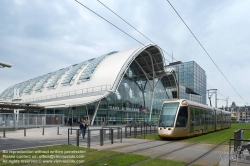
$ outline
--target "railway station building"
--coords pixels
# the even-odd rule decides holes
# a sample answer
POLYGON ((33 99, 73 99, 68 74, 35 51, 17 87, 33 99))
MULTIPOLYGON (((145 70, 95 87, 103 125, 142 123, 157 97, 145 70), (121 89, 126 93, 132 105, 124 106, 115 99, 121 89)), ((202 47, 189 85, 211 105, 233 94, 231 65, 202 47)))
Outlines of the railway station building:
POLYGON ((173 98, 174 93, 171 92, 177 90, 177 80, 174 68, 166 68, 164 57, 162 51, 157 45, 151 44, 119 52, 116 51, 64 68, 49 73, 11 86, 5 90, 0 95, 1 102, 9 102, 13 101, 14 91, 18 89, 20 102, 18 103, 29 104, 39 104, 46 109, 32 111, 42 114, 64 114, 66 123, 70 118, 74 123, 78 123, 82 117, 88 117, 93 125, 102 125, 104 120, 109 124, 124 124, 131 123, 135 121, 140 122, 150 121, 157 122, 160 109, 164 100, 173 98))
POLYGON ((103 125, 104 119, 108 125, 117 124, 124 124, 136 122, 145 122, 150 121, 157 122, 159 113, 164 100, 176 98, 182 98, 204 104, 206 104, 206 76, 205 72, 196 62, 192 61, 183 63, 179 61, 166 65, 162 51, 157 45, 151 44, 146 45, 119 52, 114 51, 104 55, 64 68, 49 73, 11 86, 5 90, 0 95, 0 102, 11 102, 17 98, 14 92, 18 91, 18 98, 20 104, 38 104, 46 109, 39 110, 33 110, 32 113, 47 114, 64 114, 66 123, 70 120, 74 123, 79 123, 81 118, 86 117, 90 119, 92 125, 103 125))

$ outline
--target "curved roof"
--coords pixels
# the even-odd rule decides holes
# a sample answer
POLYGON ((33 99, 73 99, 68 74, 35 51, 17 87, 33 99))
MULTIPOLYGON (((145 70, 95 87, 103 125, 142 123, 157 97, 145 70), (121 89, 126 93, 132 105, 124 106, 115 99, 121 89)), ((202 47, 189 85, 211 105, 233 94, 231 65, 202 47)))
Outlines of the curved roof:
POLYGON ((11 100, 13 94, 14 88, 21 88, 22 92, 20 94, 21 102, 26 103, 37 103, 46 106, 55 106, 81 105, 100 100, 109 94, 115 92, 125 72, 132 62, 136 62, 143 72, 144 75, 150 80, 167 75, 167 73, 164 69, 164 58, 161 50, 157 45, 151 44, 137 47, 127 50, 119 52, 111 52, 100 57, 67 67, 27 81, 14 85, 10 87, 0 94, 0 98, 3 100, 11 100))

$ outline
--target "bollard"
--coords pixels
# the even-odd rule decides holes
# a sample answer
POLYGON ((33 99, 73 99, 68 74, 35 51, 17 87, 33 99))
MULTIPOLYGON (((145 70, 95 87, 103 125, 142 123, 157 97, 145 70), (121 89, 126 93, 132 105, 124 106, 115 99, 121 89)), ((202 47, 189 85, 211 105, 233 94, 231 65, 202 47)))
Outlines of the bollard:
POLYGON ((135 127, 136 131, 135 129, 135 139, 137 136, 137 127, 135 127))
POLYGON ((111 129, 111 144, 113 144, 113 129, 111 129))
POLYGON ((88 136, 87 143, 87 147, 90 148, 90 137, 91 133, 90 132, 92 131, 88 130, 88 136))
POLYGON ((68 130, 68 146, 69 144, 69 128, 68 130))
POLYGON ((71 136, 72 134, 72 126, 71 128, 71 136))
POLYGON ((144 126, 144 140, 145 138, 145 124, 144 126))
POLYGON ((79 146, 79 130, 81 129, 77 129, 76 136, 76 146, 80 147, 79 146))
POLYGON ((103 146, 103 129, 100 129, 100 146, 103 146))
POLYGON ((142 134, 142 124, 141 126, 141 136, 142 134))
POLYGON ((44 128, 43 126, 42 135, 44 135, 44 128))
POLYGON ((130 127, 130 138, 131 136, 131 125, 130 127))
POLYGON ((24 128, 24 135, 26 138, 26 128, 24 128))
POLYGON ((120 139, 121 137, 120 143, 122 143, 122 128, 120 128, 121 130, 121 134, 120 139))
POLYGON ((3 138, 5 138, 5 127, 3 130, 3 138))
POLYGON ((125 138, 127 138, 127 125, 125 128, 125 138))
POLYGON ((57 135, 59 135, 59 127, 57 127, 57 135))

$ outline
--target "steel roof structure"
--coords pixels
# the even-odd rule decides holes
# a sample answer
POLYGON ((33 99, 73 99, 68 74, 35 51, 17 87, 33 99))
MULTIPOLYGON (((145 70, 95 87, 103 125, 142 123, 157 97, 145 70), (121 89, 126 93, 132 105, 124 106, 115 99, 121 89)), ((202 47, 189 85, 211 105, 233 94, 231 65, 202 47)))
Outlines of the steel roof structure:
MULTIPOLYGON (((99 101, 110 94, 115 93, 123 77, 126 72, 136 72, 134 71, 128 71, 129 66, 134 62, 138 65, 142 72, 139 74, 146 76, 147 80, 152 80, 166 76, 164 79, 168 79, 170 88, 177 85, 174 71, 164 69, 164 63, 165 63, 163 54, 160 48, 154 44, 148 44, 146 45, 137 47, 127 50, 119 52, 112 52, 101 56, 97 58, 82 62, 38 77, 15 85, 12 85, 0 94, 0 100, 7 102, 13 100, 13 92, 15 88, 20 88, 20 93, 21 103, 36 103, 48 108, 67 107, 71 105, 77 106, 99 101)), ((155 86, 153 82, 150 88, 154 89, 155 86)))

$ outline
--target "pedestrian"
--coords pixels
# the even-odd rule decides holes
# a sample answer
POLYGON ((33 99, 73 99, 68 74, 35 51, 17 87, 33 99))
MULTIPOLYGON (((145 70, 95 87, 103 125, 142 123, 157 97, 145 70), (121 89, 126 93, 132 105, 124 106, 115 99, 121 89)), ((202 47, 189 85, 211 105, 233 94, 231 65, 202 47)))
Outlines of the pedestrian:
POLYGON ((115 115, 112 119, 113 121, 113 125, 116 125, 116 119, 115 115))
POLYGON ((82 134, 82 139, 84 139, 86 130, 86 125, 87 127, 86 122, 83 118, 82 121, 80 125, 80 127, 82 134))
POLYGON ((103 117, 103 126, 107 126, 106 121, 106 117, 104 115, 103 117))
POLYGON ((71 126, 72 126, 72 118, 70 116, 68 124, 71 126))
POLYGON ((87 126, 86 125, 86 130, 89 130, 89 127, 90 123, 88 119, 87 117, 85 121, 87 126))
POLYGON ((134 123, 133 122, 133 119, 131 115, 130 120, 130 124, 134 123))

